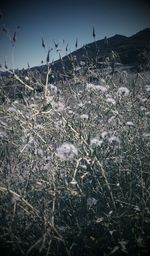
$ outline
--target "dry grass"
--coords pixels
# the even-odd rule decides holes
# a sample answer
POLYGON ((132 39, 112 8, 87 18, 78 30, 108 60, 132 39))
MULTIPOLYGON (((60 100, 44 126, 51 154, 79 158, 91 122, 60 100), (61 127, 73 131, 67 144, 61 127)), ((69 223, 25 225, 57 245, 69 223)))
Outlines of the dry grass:
MULTIPOLYGON (((150 183, 149 162, 150 144, 149 121, 150 112, 149 108, 150 78, 147 73, 135 74, 125 71, 109 74, 101 70, 90 68, 75 71, 71 79, 62 83, 58 81, 55 85, 49 85, 49 78, 52 74, 48 64, 48 71, 45 86, 39 79, 38 84, 45 88, 44 92, 35 92, 29 96, 26 92, 22 93, 22 98, 13 99, 6 96, 3 89, 2 93, 5 100, 0 106, 0 135, 1 139, 0 164, 0 246, 1 250, 5 251, 4 255, 47 255, 57 256, 65 255, 69 256, 86 255, 94 256, 99 255, 148 255, 150 238, 149 232, 150 224, 150 183)), ((14 77, 29 91, 28 83, 33 88, 32 71, 28 78, 14 77)))

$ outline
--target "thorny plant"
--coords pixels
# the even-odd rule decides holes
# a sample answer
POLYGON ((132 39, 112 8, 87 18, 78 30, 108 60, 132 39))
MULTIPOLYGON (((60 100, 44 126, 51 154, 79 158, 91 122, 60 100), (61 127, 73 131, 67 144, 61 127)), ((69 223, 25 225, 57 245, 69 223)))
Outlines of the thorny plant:
MULTIPOLYGON (((92 71, 97 78, 95 83, 89 82, 88 74, 78 73, 77 80, 69 79, 63 83, 50 84, 48 78, 50 73, 49 56, 50 52, 48 50, 47 63, 48 68, 44 93, 38 92, 32 95, 23 95, 22 99, 7 99, 0 105, 0 135, 1 139, 0 186, 0 211, 1 215, 0 224, 1 228, 0 241, 0 248, 13 255, 66 255, 70 256, 83 255, 148 255, 150 216, 149 202, 150 194, 149 188, 150 184, 149 161, 150 146, 149 119, 150 112, 148 103, 150 90, 150 79, 145 73, 136 75, 124 71, 112 74, 93 68, 92 71), (43 107, 43 98, 47 100, 43 107)), ((21 80, 18 76, 14 77, 21 83, 25 80, 30 81, 31 77, 21 80)), ((95 28, 92 34, 95 40, 95 28)), ((44 40, 42 39, 43 48, 45 48, 44 40)), ((26 82, 22 85, 27 86, 26 82)))

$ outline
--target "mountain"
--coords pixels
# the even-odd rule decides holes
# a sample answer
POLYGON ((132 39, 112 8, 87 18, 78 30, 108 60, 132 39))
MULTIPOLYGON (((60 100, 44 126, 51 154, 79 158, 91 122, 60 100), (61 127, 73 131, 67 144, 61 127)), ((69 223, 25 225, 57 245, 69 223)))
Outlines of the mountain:
MULTIPOLYGON (((84 62, 87 67, 94 65, 98 68, 100 68, 106 57, 110 57, 113 50, 119 56, 117 61, 124 65, 128 65, 139 68, 140 67, 146 68, 150 68, 150 28, 147 28, 129 37, 122 35, 117 34, 109 38, 105 38, 85 45, 77 50, 58 60, 50 64, 54 74, 54 79, 58 79, 63 77, 67 74, 71 74, 75 66, 79 68, 82 66, 80 62, 84 62)), ((44 75, 47 71, 47 65, 43 65, 41 66, 37 66, 29 69, 35 73, 39 73, 44 75)), ((24 70, 20 72, 23 76, 28 74, 28 70, 24 70)))
MULTIPOLYGON (((121 63, 123 70, 126 66, 131 66, 139 72, 143 69, 150 69, 150 27, 129 37, 117 34, 109 38, 105 38, 101 40, 96 41, 86 45, 62 58, 50 64, 52 71, 52 75, 49 76, 49 82, 51 83, 56 82, 60 80, 64 80, 73 76, 75 71, 77 77, 79 73, 86 76, 90 70, 95 69, 100 69, 105 66, 106 62, 105 61, 106 57, 111 58, 112 51, 118 55, 116 61, 121 63)), ((37 81, 40 81, 44 84, 46 79, 47 71, 47 65, 43 65, 23 70, 17 70, 15 71, 24 82, 26 76, 32 77, 32 82, 35 86, 37 90, 43 90, 40 82, 38 85, 37 81)), ((19 82, 15 80, 14 76, 7 71, 0 73, 0 78, 2 81, 1 85, 3 89, 8 95, 12 97, 16 97, 16 94, 20 95, 24 87, 20 86, 19 82)), ((112 71, 111 60, 106 63, 111 67, 111 69, 107 69, 112 71)))
MULTIPOLYGON (((134 35, 130 37, 128 37, 120 35, 116 35, 107 39, 107 44, 105 43, 106 39, 96 41, 85 46, 86 51, 88 56, 93 57, 97 54, 97 50, 99 59, 103 58, 103 56, 107 56, 112 50, 118 53, 122 64, 126 64, 133 65, 137 64, 137 58, 139 53, 148 48, 149 50, 150 44, 150 28, 141 31, 134 35)), ((72 56, 77 56, 78 59, 82 59, 85 51, 83 47, 78 50, 72 53, 72 56)))
MULTIPOLYGON (((117 34, 109 38, 105 38, 85 45, 79 49, 71 53, 59 60, 58 60, 51 64, 53 71, 60 74, 64 72, 71 72, 76 64, 79 68, 81 62, 85 62, 87 66, 88 65, 97 65, 103 62, 106 57, 110 56, 112 51, 116 52, 119 57, 119 62, 125 65, 130 65, 135 67, 139 67, 142 64, 146 69, 147 65, 147 61, 149 64, 149 58, 147 57, 150 53, 150 28, 147 28, 129 37, 117 34)), ((46 64, 41 66, 32 68, 33 72, 35 70, 41 72, 46 72, 47 68, 46 64)))

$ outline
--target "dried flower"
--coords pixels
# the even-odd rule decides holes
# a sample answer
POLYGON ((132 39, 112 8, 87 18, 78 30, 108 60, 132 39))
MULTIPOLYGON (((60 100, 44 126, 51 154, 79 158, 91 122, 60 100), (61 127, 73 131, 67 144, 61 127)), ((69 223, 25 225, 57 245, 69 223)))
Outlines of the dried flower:
POLYGON ((80 65, 83 66, 85 65, 85 62, 84 61, 80 61, 80 65))
POLYGON ((89 90, 98 90, 102 92, 103 93, 107 92, 108 88, 107 90, 106 86, 100 85, 96 85, 91 83, 87 83, 86 85, 86 89, 89 90))
POLYGON ((78 155, 78 151, 76 147, 73 144, 66 142, 64 143, 59 147, 55 150, 57 151, 56 155, 62 160, 68 160, 68 161, 73 159, 74 157, 78 155))
POLYGON ((95 89, 95 85, 91 83, 86 83, 86 89, 89 90, 94 90, 95 89))
POLYGON ((52 101, 51 103, 52 107, 55 111, 61 112, 64 111, 65 107, 64 103, 59 101, 59 102, 52 101))
POLYGON ((114 105, 116 104, 116 101, 112 98, 108 98, 107 97, 106 102, 111 104, 114 105))
POLYGON ((83 120, 88 120, 89 116, 87 114, 83 114, 79 116, 81 117, 80 118, 83 120))
POLYGON ((145 90, 148 92, 150 92, 150 85, 145 85, 145 90))
POLYGON ((121 97, 128 96, 130 91, 129 90, 127 87, 120 87, 117 92, 117 96, 121 97))
POLYGON ((51 92, 57 93, 58 90, 56 86, 52 84, 48 84, 48 90, 49 88, 51 92))
POLYGON ((95 89, 101 91, 103 93, 107 92, 108 89, 104 86, 100 85, 96 85, 95 88, 95 89))
POLYGON ((84 106, 84 103, 81 102, 77 105, 81 108, 84 106))
POLYGON ((90 196, 87 200, 87 206, 90 208, 95 205, 97 204, 97 200, 95 198, 91 197, 90 196))
POLYGON ((115 123, 116 116, 112 116, 108 119, 108 123, 115 123))
POLYGON ((143 133, 143 137, 146 139, 149 139, 150 137, 150 133, 145 133, 147 132, 143 133))
POLYGON ((30 80, 28 76, 25 76, 25 80, 28 81, 30 80))
POLYGON ((129 121, 125 124, 129 126, 134 126, 133 122, 132 121, 129 121))
POLYGON ((101 137, 104 139, 108 134, 108 132, 107 131, 103 131, 101 134, 101 137))
POLYGON ((97 147, 102 145, 103 141, 96 138, 94 138, 90 140, 90 145, 93 147, 97 147))
POLYGON ((108 140, 111 145, 116 145, 120 146, 120 139, 116 136, 111 136, 108 140))

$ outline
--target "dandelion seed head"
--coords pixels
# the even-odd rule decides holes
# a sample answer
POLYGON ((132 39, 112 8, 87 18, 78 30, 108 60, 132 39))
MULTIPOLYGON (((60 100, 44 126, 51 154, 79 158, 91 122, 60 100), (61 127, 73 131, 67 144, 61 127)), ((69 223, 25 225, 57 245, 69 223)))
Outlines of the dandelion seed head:
POLYGON ((106 83, 105 79, 101 78, 99 82, 100 82, 101 85, 105 85, 106 83))
POLYGON ((16 100, 12 103, 16 105, 20 103, 18 102, 20 101, 16 100))
POLYGON ((83 66, 85 65, 85 62, 84 61, 80 61, 80 65, 83 66))
POLYGON ((128 88, 126 87, 120 87, 117 92, 117 96, 121 97, 128 96, 130 92, 128 88))
POLYGON ((44 126, 41 124, 36 124, 34 128, 37 129, 44 129, 44 126))
POLYGON ((146 139, 150 139, 150 133, 145 133, 147 132, 143 133, 143 137, 146 139))
POLYGON ((64 143, 59 147, 56 150, 57 153, 55 154, 62 160, 69 160, 67 161, 71 160, 78 155, 78 151, 76 147, 73 144, 66 142, 64 143))
POLYGON ((92 101, 87 101, 88 104, 92 104, 92 101))
POLYGON ((150 85, 145 85, 145 90, 148 92, 150 92, 150 85))
POLYGON ((56 129, 61 129, 63 126, 63 121, 61 120, 59 120, 55 122, 54 123, 56 129))
POLYGON ((87 169, 87 166, 83 164, 80 164, 80 167, 83 169, 87 169))
POLYGON ((97 200, 95 198, 91 197, 90 196, 87 200, 87 206, 90 208, 95 205, 97 204, 97 200))
POLYGON ((28 76, 25 76, 25 80, 28 81, 30 80, 28 76))
POLYGON ((108 89, 105 84, 103 80, 103 83, 100 85, 93 84, 91 83, 87 83, 86 85, 86 89, 90 91, 91 90, 96 90, 102 92, 100 93, 105 93, 109 90, 108 89))
POLYGON ((92 138, 90 141, 90 145, 93 147, 97 147, 102 145, 103 141, 96 138, 92 138))
POLYGON ((101 91, 101 93, 104 93, 108 91, 107 87, 106 87, 102 85, 95 85, 95 89, 99 91, 101 91))
POLYGON ((104 95, 107 97, 105 98, 112 98, 112 96, 113 95, 109 94, 104 95))
POLYGON ((101 134, 101 137, 104 139, 108 134, 108 132, 107 131, 103 131, 101 134))
POLYGON ((56 93, 57 93, 58 90, 56 86, 52 84, 48 84, 48 88, 51 92, 56 93))
POLYGON ((84 105, 81 101, 78 105, 78 106, 82 108, 84 105))
POLYGON ((144 112, 145 110, 146 112, 147 108, 143 106, 142 107, 141 105, 140 110, 144 112))
POLYGON ((0 138, 7 137, 7 135, 5 131, 0 131, 0 138))
POLYGON ((116 116, 112 116, 112 117, 108 119, 108 123, 114 123, 116 116))
POLYGON ((86 83, 86 89, 89 90, 95 90, 95 85, 91 83, 86 83))
POLYGON ((53 101, 53 96, 47 96, 46 99, 46 104, 52 103, 53 101))
POLYGON ((106 101, 108 103, 114 105, 116 104, 116 101, 112 98, 107 98, 106 101))
POLYGON ((130 126, 134 126, 133 122, 132 121, 128 121, 127 123, 126 121, 126 125, 130 126))
POLYGON ((51 103, 53 108, 57 111, 60 112, 64 111, 65 107, 65 104, 62 102, 56 102, 54 101, 51 103))
POLYGON ((75 113, 73 110, 69 109, 68 112, 69 116, 70 115, 76 114, 75 113))
POLYGON ((97 219, 96 222, 96 223, 100 223, 103 222, 104 219, 105 218, 101 217, 97 219))
POLYGON ((150 149, 150 143, 149 141, 146 145, 147 148, 150 149))
POLYGON ((9 112, 17 112, 17 109, 14 107, 10 107, 6 110, 9 112))
POLYGON ((145 112, 145 116, 150 116, 150 111, 146 111, 148 112, 145 112))
POLYGON ((80 119, 84 120, 88 120, 89 116, 86 114, 82 114, 81 116, 80 114, 80 119))
POLYGON ((144 103, 149 99, 145 98, 140 98, 140 102, 142 103, 144 103))
POLYGON ((121 141, 120 143, 120 139, 116 136, 111 136, 108 140, 110 144, 115 145, 120 145, 121 141))
POLYGON ((124 72, 123 70, 121 74, 123 78, 127 78, 128 76, 127 70, 126 72, 124 69, 124 72))

